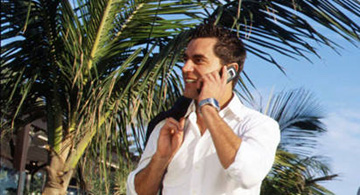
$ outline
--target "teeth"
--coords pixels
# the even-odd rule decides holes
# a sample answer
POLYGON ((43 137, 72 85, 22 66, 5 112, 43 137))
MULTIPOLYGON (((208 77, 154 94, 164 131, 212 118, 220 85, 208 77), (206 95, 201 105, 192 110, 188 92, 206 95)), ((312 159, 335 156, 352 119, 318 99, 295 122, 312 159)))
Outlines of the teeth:
POLYGON ((185 81, 188 83, 193 83, 197 81, 193 79, 192 79, 186 79, 185 81))

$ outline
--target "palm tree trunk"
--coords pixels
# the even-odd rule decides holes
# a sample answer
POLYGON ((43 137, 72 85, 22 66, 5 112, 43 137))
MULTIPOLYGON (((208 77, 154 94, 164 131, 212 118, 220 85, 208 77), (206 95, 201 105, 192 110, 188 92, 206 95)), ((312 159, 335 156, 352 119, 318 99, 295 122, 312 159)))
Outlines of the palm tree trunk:
POLYGON ((67 191, 67 188, 70 182, 72 176, 73 170, 71 169, 67 171, 65 170, 66 168, 64 161, 59 155, 52 155, 50 165, 46 167, 46 169, 48 174, 46 183, 42 194, 45 195, 65 195, 67 191))
MULTIPOLYGON (((52 150, 50 158, 50 164, 46 167, 47 173, 47 180, 43 192, 44 195, 65 195, 67 191, 68 186, 72 177, 73 171, 82 155, 95 134, 96 130, 92 129, 89 133, 84 136, 75 148, 71 149, 73 140, 72 136, 67 136, 67 138, 63 140, 59 144, 59 151, 52 150)), ((99 122, 100 126, 104 122, 99 122)))

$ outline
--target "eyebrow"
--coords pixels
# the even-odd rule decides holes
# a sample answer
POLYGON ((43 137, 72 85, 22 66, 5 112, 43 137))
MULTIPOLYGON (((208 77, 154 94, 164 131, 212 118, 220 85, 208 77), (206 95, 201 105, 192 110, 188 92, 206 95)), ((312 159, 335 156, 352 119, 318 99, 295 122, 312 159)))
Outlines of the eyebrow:
MULTIPOLYGON (((190 57, 195 58, 207 59, 205 60, 209 59, 204 55, 200 54, 194 54, 194 55, 190 57)), ((183 58, 188 58, 189 56, 185 53, 184 52, 183 58)))
POLYGON ((193 54, 193 58, 202 58, 207 59, 207 57, 201 54, 195 54, 194 56, 193 54))

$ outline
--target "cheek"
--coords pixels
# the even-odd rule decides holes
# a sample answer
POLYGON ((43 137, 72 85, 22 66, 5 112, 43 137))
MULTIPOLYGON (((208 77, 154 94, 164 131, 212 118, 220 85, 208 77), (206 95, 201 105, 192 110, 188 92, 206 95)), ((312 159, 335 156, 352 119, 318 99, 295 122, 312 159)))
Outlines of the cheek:
POLYGON ((199 75, 204 75, 212 72, 216 70, 217 70, 216 66, 212 65, 206 65, 202 66, 199 66, 197 69, 197 73, 201 74, 199 75))
POLYGON ((222 67, 221 65, 217 63, 214 63, 210 65, 206 67, 205 67, 198 71, 201 71, 202 76, 203 75, 216 71, 220 71, 222 67))

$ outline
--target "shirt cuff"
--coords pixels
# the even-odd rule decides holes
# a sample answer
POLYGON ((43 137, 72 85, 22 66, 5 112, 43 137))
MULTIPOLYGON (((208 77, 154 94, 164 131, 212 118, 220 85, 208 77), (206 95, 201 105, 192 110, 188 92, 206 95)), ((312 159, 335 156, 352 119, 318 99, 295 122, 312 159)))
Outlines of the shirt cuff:
POLYGON ((157 142, 159 134, 161 128, 165 123, 164 119, 156 125, 153 131, 150 136, 148 143, 143 153, 136 169, 129 174, 127 181, 127 195, 137 195, 137 193, 135 190, 135 176, 142 170, 150 163, 151 159, 155 152, 157 148, 157 142))
POLYGON ((261 157, 257 150, 260 150, 257 148, 254 151, 254 147, 258 147, 257 145, 251 142, 256 140, 251 140, 250 143, 244 140, 243 141, 238 150, 234 161, 225 171, 230 179, 239 183, 244 189, 249 189, 253 187, 263 180, 266 175, 268 171, 264 165, 267 164, 268 159, 265 156, 261 157))
POLYGON ((135 181, 135 177, 138 172, 136 171, 134 171, 130 173, 127 180, 127 193, 125 194, 130 195, 137 195, 136 190, 135 192, 135 187, 134 183, 135 181))
POLYGON ((242 170, 244 166, 244 162, 242 162, 242 159, 246 158, 248 156, 252 154, 248 151, 252 151, 251 150, 248 144, 243 140, 242 140, 241 144, 237 152, 233 163, 225 170, 227 174, 230 178, 231 179, 235 180, 239 180, 238 176, 241 174, 241 170, 242 170))
POLYGON ((274 122, 275 123, 265 123, 262 129, 261 133, 256 133, 250 136, 242 137, 242 141, 240 146, 236 154, 234 161, 225 171, 229 178, 229 179, 237 181, 243 188, 250 188, 262 181, 266 176, 271 169, 275 156, 276 148, 280 140, 280 133, 279 129, 278 124, 274 122))

